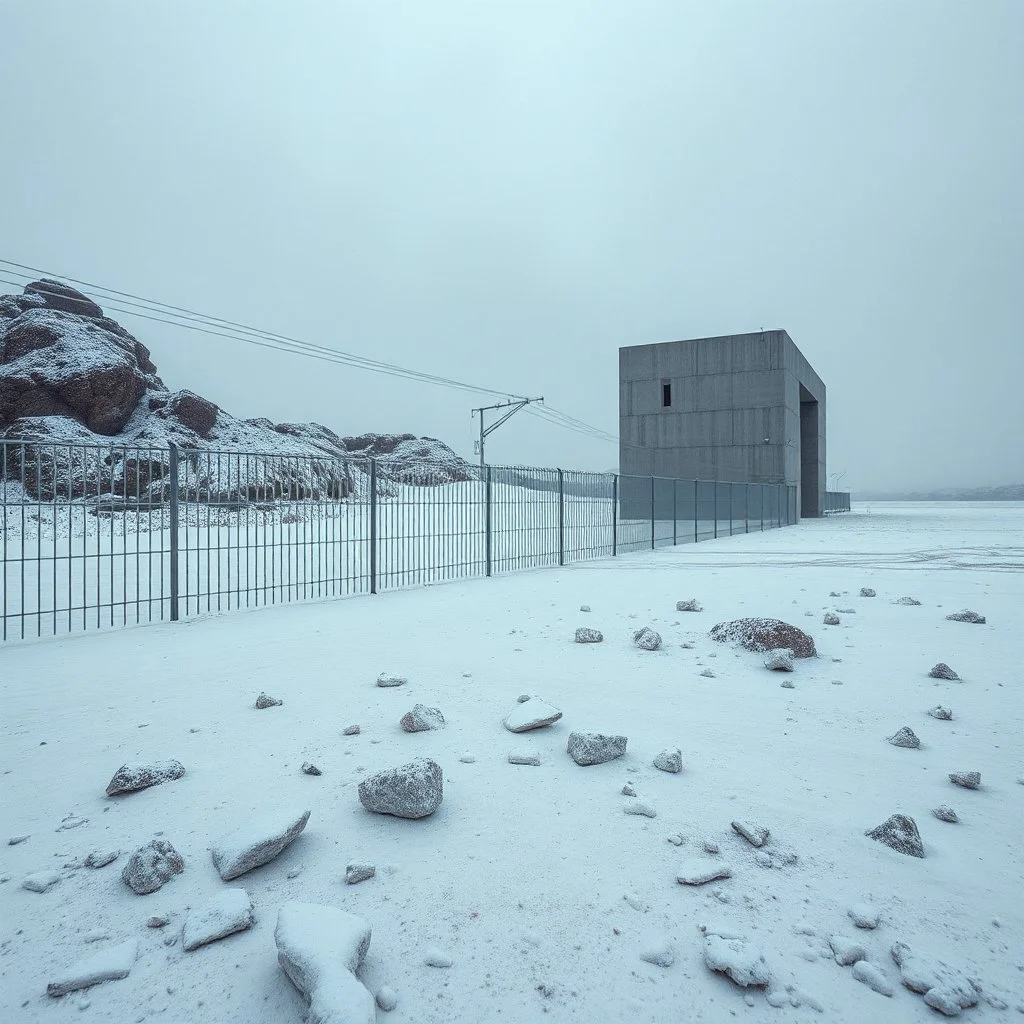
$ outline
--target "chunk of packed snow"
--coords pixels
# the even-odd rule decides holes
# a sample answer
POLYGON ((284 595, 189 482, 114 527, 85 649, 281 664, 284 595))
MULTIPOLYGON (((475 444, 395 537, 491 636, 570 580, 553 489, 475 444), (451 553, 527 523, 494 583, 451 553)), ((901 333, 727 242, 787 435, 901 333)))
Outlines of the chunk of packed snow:
POLYGON ((137 956, 139 943, 134 939, 130 939, 102 950, 74 964, 47 985, 47 995, 56 998, 77 990, 87 988, 105 981, 122 979, 128 976, 137 956))
POLYGON ((837 963, 841 966, 850 966, 861 960, 866 959, 868 955, 867 951, 863 945, 851 937, 838 934, 829 937, 829 943, 837 963))
POLYGON ((452 957, 435 945, 428 948, 424 958, 424 963, 428 966, 438 968, 448 968, 452 966, 453 962, 452 957))
POLYGON ((703 953, 705 965, 712 971, 726 974, 734 983, 742 987, 757 987, 766 988, 771 984, 772 975, 764 956, 748 939, 741 937, 728 937, 706 930, 704 934, 704 949, 703 953))
POLYGON ((674 964, 676 955, 670 939, 665 938, 656 941, 642 948, 639 955, 641 960, 659 967, 668 968, 674 964))
POLYGON ((949 1016, 956 1016, 963 1010, 978 1003, 978 991, 967 977, 934 957, 916 952, 908 944, 896 942, 891 949, 891 955, 900 969, 901 982, 910 990, 923 995, 926 1004, 949 1016))
POLYGON ((676 871, 677 883, 688 885, 702 885, 714 880, 732 877, 732 868, 726 861, 705 857, 689 857, 682 860, 678 865, 676 871))
POLYGON ((877 909, 871 905, 865 902, 857 902, 850 906, 848 910, 848 915, 854 923, 856 927, 871 930, 877 928, 880 919, 880 915, 877 909))
POLYGON ((228 888, 209 899, 200 906, 189 911, 182 931, 182 948, 186 951, 192 951, 202 946, 251 927, 254 923, 253 904, 246 890, 242 888, 228 888))
POLYGON ((302 833, 310 817, 310 810, 286 815, 279 813, 265 814, 253 820, 216 842, 211 850, 213 861, 222 879, 229 881, 274 859, 302 833))
POLYGON ((22 881, 22 888, 37 893, 43 893, 60 881, 61 877, 58 872, 50 870, 45 870, 28 874, 22 881))
POLYGON ((759 848, 763 846, 770 836, 768 828, 758 823, 748 820, 736 820, 731 823, 732 829, 754 846, 759 848))
POLYGON ((852 974, 854 978, 881 995, 888 997, 893 996, 893 987, 882 970, 865 959, 862 959, 853 964, 852 974))

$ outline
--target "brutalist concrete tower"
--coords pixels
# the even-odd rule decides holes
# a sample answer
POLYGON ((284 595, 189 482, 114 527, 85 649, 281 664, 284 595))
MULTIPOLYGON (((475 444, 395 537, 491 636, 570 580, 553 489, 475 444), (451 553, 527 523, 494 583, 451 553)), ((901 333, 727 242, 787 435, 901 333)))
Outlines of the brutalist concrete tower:
POLYGON ((826 387, 784 329, 762 332, 626 347, 620 348, 620 473, 674 478, 782 484, 798 487, 797 507, 802 518, 824 515, 826 479, 826 387))

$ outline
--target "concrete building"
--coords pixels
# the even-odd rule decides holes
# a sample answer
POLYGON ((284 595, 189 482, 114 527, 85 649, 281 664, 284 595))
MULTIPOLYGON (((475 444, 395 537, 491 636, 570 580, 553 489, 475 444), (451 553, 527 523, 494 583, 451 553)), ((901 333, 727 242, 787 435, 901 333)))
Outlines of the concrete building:
POLYGON ((797 487, 797 508, 802 518, 824 515, 826 480, 826 387, 785 330, 624 347, 620 349, 620 473, 675 478, 780 484, 797 487))

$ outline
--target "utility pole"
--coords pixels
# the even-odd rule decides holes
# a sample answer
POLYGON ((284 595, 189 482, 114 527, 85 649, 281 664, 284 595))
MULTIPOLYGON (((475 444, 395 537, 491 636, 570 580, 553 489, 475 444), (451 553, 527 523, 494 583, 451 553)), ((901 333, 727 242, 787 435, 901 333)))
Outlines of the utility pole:
POLYGON ((480 424, 478 445, 481 466, 485 466, 485 439, 493 432, 519 411, 529 404, 544 401, 543 396, 536 398, 529 398, 517 399, 489 406, 472 409, 473 415, 480 415, 480 424), (489 426, 485 425, 484 412, 502 409, 508 410, 489 426))

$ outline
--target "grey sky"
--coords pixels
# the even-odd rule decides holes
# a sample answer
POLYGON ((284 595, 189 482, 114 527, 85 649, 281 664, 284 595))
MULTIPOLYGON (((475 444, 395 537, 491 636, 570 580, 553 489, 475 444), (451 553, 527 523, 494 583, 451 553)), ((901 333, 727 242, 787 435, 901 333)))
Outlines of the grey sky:
MULTIPOLYGON (((784 326, 828 385, 829 468, 855 489, 1011 482, 1024 479, 1024 358, 1020 333, 1024 272, 1024 4, 1019 0, 839 0, 706 2, 598 0, 303 2, 0 0, 0 105, 5 154, 0 167, 0 256, 354 352, 495 388, 546 396, 553 405, 614 433, 617 429, 617 347, 628 344, 784 326)), ((236 415, 322 422, 342 433, 398 431, 432 434, 470 454, 474 396, 272 353, 116 315, 148 345, 168 386, 195 389, 236 415)), ((489 461, 608 468, 617 463, 617 448, 521 415, 489 442, 489 461)))

